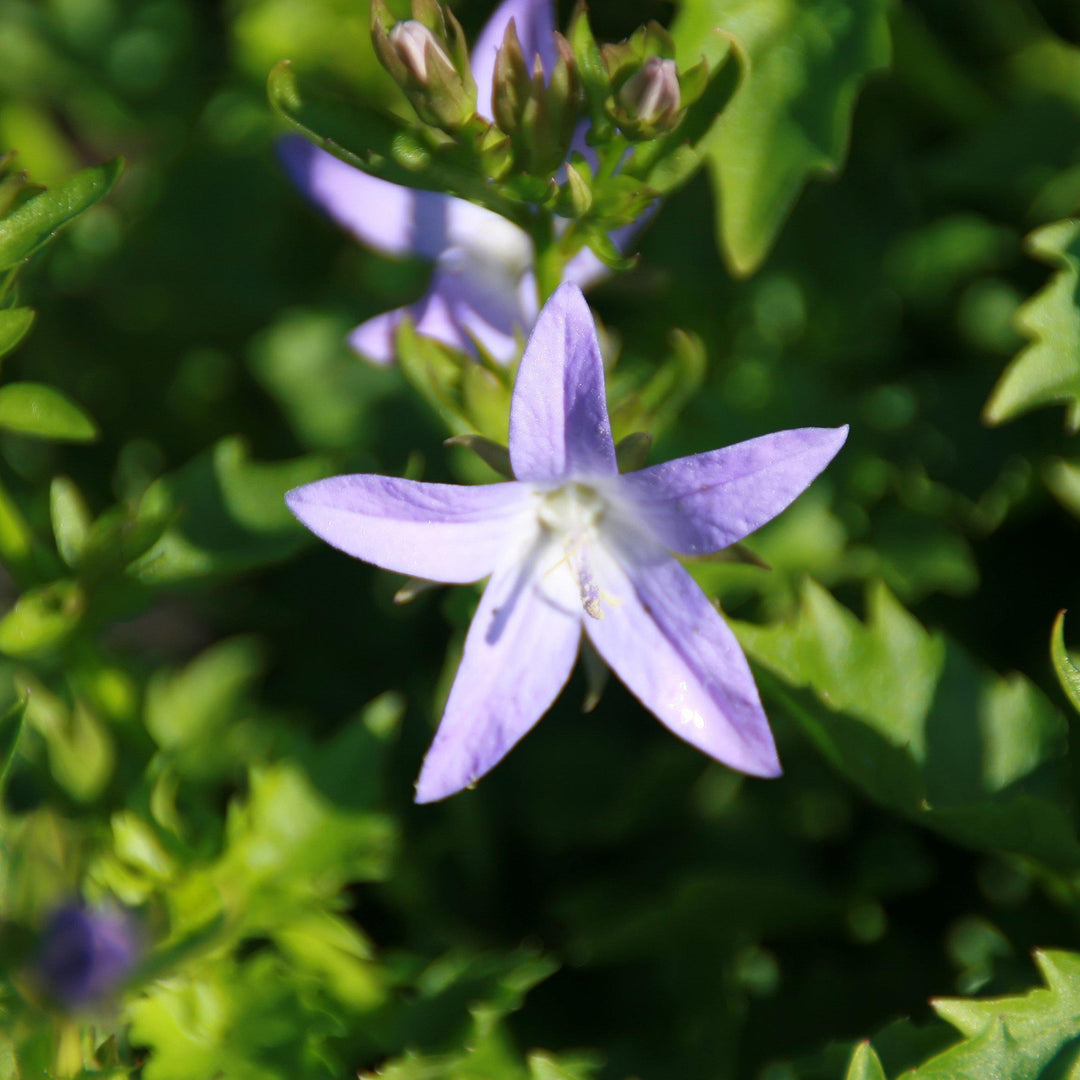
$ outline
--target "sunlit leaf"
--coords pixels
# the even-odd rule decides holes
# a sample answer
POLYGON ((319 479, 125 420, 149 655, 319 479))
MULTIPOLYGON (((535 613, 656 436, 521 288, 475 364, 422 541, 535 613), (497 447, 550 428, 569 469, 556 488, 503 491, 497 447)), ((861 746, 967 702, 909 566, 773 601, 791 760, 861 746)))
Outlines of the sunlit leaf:
POLYGON ((27 700, 24 696, 14 702, 0 717, 0 795, 2 793, 16 756, 20 737, 23 729, 27 700))
POLYGON ((23 307, 0 309, 0 357, 7 355, 19 344, 29 331, 34 321, 35 313, 31 308, 23 307))
POLYGON ((1054 1065, 1067 1066, 1070 1053, 1059 1059, 1080 1034, 1080 958, 1074 953, 1059 951, 1037 951, 1034 958, 1047 985, 1022 995, 990 999, 939 999, 933 1002, 936 1012, 964 1035, 964 1041, 904 1075, 904 1080, 958 1080, 962 1077, 995 1077, 1004 1080, 1023 1080, 1040 1076, 1072 1076, 1074 1067, 1056 1073, 1042 1072, 1054 1065))
POLYGON ((863 1042, 858 1045, 853 1054, 844 1080, 887 1080, 880 1060, 869 1042, 863 1042))
POLYGON ((747 653, 763 667, 762 692, 783 706, 834 767, 873 800, 960 843, 978 849, 1028 855, 1058 869, 1080 869, 1080 847, 1072 820, 1072 806, 1063 777, 1055 768, 1065 751, 1066 722, 1037 688, 1020 675, 1001 677, 983 668, 943 635, 929 633, 881 585, 870 590, 867 622, 860 621, 812 581, 804 588, 797 617, 771 626, 736 625, 747 653))
POLYGON ((50 487, 50 509, 53 531, 58 551, 68 567, 74 567, 78 562, 92 524, 89 512, 81 493, 73 481, 66 477, 55 477, 50 487))
POLYGON ((1067 651, 1064 639, 1064 627, 1065 611, 1061 611, 1056 618, 1053 626, 1051 642, 1051 656, 1060 684, 1075 709, 1080 713, 1080 669, 1074 664, 1067 651))
POLYGON ((852 111, 859 87, 867 75, 888 65, 890 53, 886 0, 685 0, 673 31, 680 58, 704 55, 714 63, 729 46, 720 29, 738 39, 750 57, 750 73, 703 146, 717 195, 717 234, 727 260, 735 273, 750 274, 761 264, 809 175, 835 172, 846 155, 852 111))
POLYGON ((1066 405, 1066 424, 1070 431, 1080 430, 1080 220, 1067 220, 1045 226, 1030 235, 1027 242, 1031 254, 1054 267, 1055 271, 1047 284, 1019 309, 1015 320, 1018 329, 1031 341, 1011 362, 999 380, 986 404, 983 415, 987 423, 1000 424, 1036 407, 1058 403, 1066 405))
POLYGON ((13 657, 34 657, 58 648, 75 630, 85 610, 86 596, 75 581, 59 581, 49 585, 29 590, 20 596, 13 607, 0 620, 0 652, 13 657))
POLYGON ((91 418, 59 391, 47 385, 28 382, 16 382, 0 387, 0 427, 19 434, 64 441, 85 442, 96 440, 98 434, 97 426, 91 418))
POLYGON ((231 438, 220 441, 212 450, 153 484, 140 504, 140 513, 156 520, 173 514, 177 522, 129 568, 132 576, 146 585, 175 584, 213 575, 239 571, 287 557, 306 542, 306 536, 286 507, 283 496, 289 489, 329 474, 329 464, 313 456, 272 463, 253 461, 242 439, 231 438))
POLYGON ((111 188, 120 174, 124 163, 122 158, 117 158, 105 164, 86 168, 63 182, 32 197, 0 221, 0 271, 6 270, 24 261, 46 243, 56 231, 101 199, 111 188))

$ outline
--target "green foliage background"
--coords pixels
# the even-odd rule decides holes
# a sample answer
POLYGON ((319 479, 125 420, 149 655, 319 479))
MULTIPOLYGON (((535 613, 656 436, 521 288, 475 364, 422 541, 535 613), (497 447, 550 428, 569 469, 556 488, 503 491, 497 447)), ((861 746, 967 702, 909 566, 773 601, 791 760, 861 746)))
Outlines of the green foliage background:
MULTIPOLYGON (((313 542, 284 511, 282 491, 319 475, 365 470, 453 480, 478 474, 400 371, 368 368, 343 345, 355 322, 420 295, 427 269, 364 252, 306 205, 278 168, 265 77, 279 59, 347 81, 369 101, 402 105, 372 56, 363 0, 8 0, 0 10, 0 143, 46 192, 0 185, 0 465, 0 786, 0 1077, 286 1080, 376 1074, 391 1080, 790 1080, 1073 1076, 1080 1058, 1080 849, 1075 816, 1077 671, 1050 626, 1078 594, 1080 377, 1080 8, 1065 0, 685 0, 676 8, 634 0, 594 0, 597 37, 616 41, 649 16, 671 24, 682 61, 721 54, 732 32, 750 57, 750 73, 705 146, 703 171, 664 205, 643 237, 641 266, 589 294, 598 316, 623 345, 614 388, 621 396, 657 373, 675 389, 659 410, 630 395, 626 428, 651 415, 657 461, 790 426, 852 424, 850 442, 824 478, 748 545, 773 567, 703 562, 693 572, 730 615, 757 672, 787 772, 778 782, 743 779, 671 738, 617 684, 583 717, 581 675, 535 732, 476 790, 427 808, 409 800, 474 600, 469 590, 427 593, 405 608, 391 602, 400 582, 313 542), (37 934, 54 906, 75 895, 131 908, 147 943, 142 965, 120 998, 74 1018, 45 999, 32 977, 37 934), (705 365, 669 343, 675 327, 701 338, 705 365)), ((453 5, 472 35, 491 12, 487 0, 453 5)))

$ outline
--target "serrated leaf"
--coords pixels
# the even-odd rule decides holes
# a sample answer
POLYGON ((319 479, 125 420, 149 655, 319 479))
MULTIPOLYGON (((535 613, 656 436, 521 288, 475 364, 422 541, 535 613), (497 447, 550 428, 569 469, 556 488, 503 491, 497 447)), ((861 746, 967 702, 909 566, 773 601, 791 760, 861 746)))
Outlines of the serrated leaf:
POLYGON ((1048 283, 1018 310, 1014 325, 1031 341, 1008 365, 991 394, 982 413, 988 424, 1000 424, 1034 408, 1058 403, 1067 405, 1066 422, 1069 431, 1080 431, 1080 220, 1065 220, 1042 227, 1027 237, 1026 245, 1031 255, 1055 267, 1055 272, 1048 283))
POLYGON ((24 261, 50 240, 57 231, 106 195, 122 171, 124 163, 120 157, 104 164, 84 169, 67 180, 32 197, 0 221, 0 272, 9 269, 24 261))
POLYGON ((59 391, 47 385, 29 382, 17 382, 0 387, 0 427, 22 435, 74 442, 88 442, 98 438, 98 427, 87 414, 59 391))
POLYGON ((845 157, 853 108, 860 85, 869 74, 886 66, 891 59, 886 0, 685 0, 673 30, 679 55, 688 61, 703 54, 714 63, 727 47, 719 28, 740 40, 750 58, 750 73, 703 146, 717 196, 717 233, 727 261, 737 274, 750 274, 761 264, 808 176, 836 171, 845 157))
POLYGON ((903 1080, 958 1080, 969 1077, 992 1077, 1009 1080, 1034 1080, 1052 1066, 1061 1070, 1053 1075, 1075 1076, 1075 1047, 1069 1047, 1080 1035, 1080 955, 1062 951, 1037 951, 1034 958, 1047 985, 1022 995, 990 999, 939 999, 932 1003, 937 1013, 965 1036, 962 1042, 904 1075, 903 1080), (1061 1059, 1066 1053, 1070 1060, 1061 1059))
POLYGON ((1061 686, 1074 708, 1080 713, 1080 669, 1072 661, 1065 646, 1064 635, 1064 620, 1066 612, 1061 610, 1056 618, 1053 626, 1051 642, 1051 657, 1061 686))
POLYGON ((853 1053, 844 1080, 886 1080, 886 1076, 880 1060, 869 1042, 864 1041, 858 1045, 853 1053))
POLYGON ((1061 871, 1080 869, 1080 849, 1072 817, 1073 807, 1059 768, 1065 749, 1066 727, 1062 717, 1032 683, 1019 675, 1002 677, 982 668, 944 635, 928 633, 881 584, 869 592, 867 622, 861 622, 820 586, 807 582, 795 618, 769 626, 735 625, 740 639, 752 659, 762 666, 762 691, 782 705, 833 765, 872 800, 974 849, 1027 855, 1061 871))
POLYGON ((0 310, 0 358, 4 357, 14 349, 23 339, 32 327, 35 317, 35 313, 33 309, 26 307, 14 307, 0 310))

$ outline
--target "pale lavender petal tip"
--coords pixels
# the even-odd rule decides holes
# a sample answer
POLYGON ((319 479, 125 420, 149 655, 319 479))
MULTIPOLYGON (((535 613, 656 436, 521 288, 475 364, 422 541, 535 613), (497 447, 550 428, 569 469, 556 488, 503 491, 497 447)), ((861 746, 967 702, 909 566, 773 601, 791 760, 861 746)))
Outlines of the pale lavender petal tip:
POLYGON ((677 459, 620 477, 620 488, 632 501, 657 540, 680 555, 714 552, 739 541, 783 511, 813 482, 844 445, 848 432, 848 425, 836 428, 803 428, 773 433, 714 451, 677 459))
POLYGON ((509 548, 514 549, 521 527, 521 516, 532 494, 516 482, 471 487, 431 483, 366 474, 331 477, 289 491, 284 498, 291 512, 317 536, 353 557, 402 574, 448 583, 469 583, 486 577, 509 548))
POLYGON ((606 399, 603 364, 592 314, 578 286, 564 282, 542 308, 521 361, 511 403, 509 448, 515 476, 523 480, 550 482, 574 476, 610 476, 618 473, 606 399))
POLYGON ((436 802, 466 788, 495 766, 546 712, 561 691, 573 668, 580 640, 580 619, 549 603, 535 587, 529 562, 506 565, 493 574, 470 626, 463 655, 436 737, 426 756, 416 788, 416 803, 436 802))
POLYGON ((670 555, 655 552, 623 559, 597 558, 595 568, 602 592, 609 597, 612 608, 602 619, 585 619, 586 632, 600 655, 637 698, 675 734, 731 768, 759 777, 776 777, 781 769, 774 742, 748 663, 730 628, 686 571, 670 555))

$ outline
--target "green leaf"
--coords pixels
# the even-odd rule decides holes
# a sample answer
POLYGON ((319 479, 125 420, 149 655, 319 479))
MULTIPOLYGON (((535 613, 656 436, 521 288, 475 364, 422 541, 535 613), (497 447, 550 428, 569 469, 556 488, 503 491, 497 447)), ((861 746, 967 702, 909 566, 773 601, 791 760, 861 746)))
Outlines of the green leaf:
POLYGON ((47 385, 28 382, 17 382, 0 387, 0 427, 19 434, 64 441, 83 442, 94 441, 98 436, 98 429, 93 420, 60 392, 47 385))
POLYGON ((92 523, 89 511, 81 493, 73 481, 66 477, 55 477, 50 486, 50 511, 53 530, 58 552, 69 567, 74 567, 78 562, 84 547, 92 523))
POLYGON ((234 437, 222 440, 212 449, 176 472, 155 481, 140 503, 139 515, 155 522, 174 516, 176 521, 155 543, 128 568, 132 577, 149 586, 173 585, 215 575, 238 572, 287 558, 307 542, 307 536, 286 507, 283 496, 289 489, 329 474, 329 464, 313 455, 269 464, 252 460, 244 440, 234 437))
POLYGON ((178 768, 186 775, 205 775, 215 764, 215 747, 219 748, 223 729, 235 720, 236 712, 262 671, 261 651, 253 638, 236 638, 218 644, 204 651, 178 673, 160 671, 152 678, 147 690, 145 720, 147 729, 157 745, 177 759, 178 768))
POLYGON ((870 590, 867 622, 861 622, 816 583, 806 582, 796 617, 770 626, 736 625, 737 634, 752 659, 762 666, 761 690, 784 708, 831 763, 870 799, 963 845, 981 850, 1027 855, 1057 870, 1080 869, 1080 849, 1072 817, 1072 805, 1060 766, 1065 750, 1066 726, 1063 718, 1033 684, 1018 674, 1002 678, 982 668, 943 635, 928 633, 881 584, 870 590))
POLYGON ((1080 429, 1080 220, 1066 220, 1047 225, 1030 234, 1025 244, 1032 255, 1054 267, 1055 272, 1048 283, 1018 310, 1014 324, 1031 341, 1010 363, 994 388, 984 408, 983 417, 988 424, 1000 424, 1036 407, 1060 403, 1066 405, 1066 425, 1072 433, 1080 429))
POLYGON ((1066 612, 1062 610, 1057 616, 1053 626, 1051 642, 1051 657, 1061 686, 1074 708, 1080 713, 1080 669, 1074 664, 1067 651, 1064 640, 1064 620, 1066 612))
POLYGON ((1062 459, 1053 459, 1047 463, 1043 471, 1043 477, 1047 487, 1060 503, 1076 517, 1080 517, 1080 464, 1062 459))
POLYGON ((1022 995, 992 999, 940 999, 932 1003, 937 1013, 961 1032, 965 1040, 904 1075, 904 1080, 958 1080, 969 1077, 994 1077, 1003 1080, 1033 1080, 1041 1076, 1073 1076, 1075 1049, 1069 1046, 1080 1034, 1080 955, 1061 951, 1037 951, 1034 958, 1047 985, 1022 995))
POLYGON ((74 631, 82 618, 86 603, 85 595, 76 582, 64 580, 29 590, 20 596, 12 609, 0 619, 0 652, 16 658, 32 658, 55 650, 61 646, 74 631))
POLYGON ((853 1054, 845 1076, 845 1080, 886 1080, 886 1076, 881 1062, 873 1048, 867 1040, 857 1046, 853 1054))
POLYGON ((740 41, 750 57, 750 74, 703 145, 717 197, 717 234, 729 265, 738 274, 750 274, 761 264, 808 176, 836 171, 845 157, 853 106, 862 80, 889 63, 888 0, 685 0, 673 30, 679 56, 689 60, 703 54, 712 63, 729 47, 719 28, 740 41))
POLYGON ((9 353, 19 344, 29 331, 35 319, 35 313, 33 309, 26 307, 17 307, 0 310, 0 357, 4 357, 9 353))
POLYGON ((460 351, 417 333, 410 320, 406 319, 399 325, 395 339, 396 351, 400 368, 406 379, 439 415, 448 429, 455 435, 479 434, 503 445, 507 444, 509 405, 512 390, 505 371, 495 370, 460 351))
POLYGON ((115 753, 111 736, 105 725, 81 700, 70 706, 40 683, 28 679, 26 724, 41 734, 46 744, 50 770, 56 782, 78 801, 90 801, 99 796, 113 774, 115 753))
POLYGON ((705 347, 700 337, 676 329, 669 334, 670 353, 641 385, 628 387, 618 378, 613 380, 611 418, 615 438, 620 441, 643 430, 656 437, 677 419, 682 408, 697 393, 703 382, 706 366, 705 347))
POLYGON ((49 241, 56 232, 107 194, 123 169, 123 159, 118 157, 105 164, 84 169, 67 180, 31 198, 0 221, 0 272, 9 269, 24 261, 49 241))
POLYGON ((27 698, 24 696, 15 701, 0 717, 0 796, 2 794, 14 762, 23 728, 27 703, 27 698))

